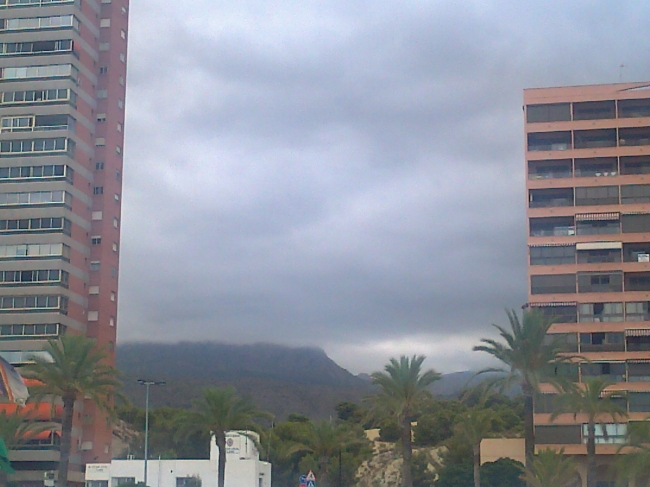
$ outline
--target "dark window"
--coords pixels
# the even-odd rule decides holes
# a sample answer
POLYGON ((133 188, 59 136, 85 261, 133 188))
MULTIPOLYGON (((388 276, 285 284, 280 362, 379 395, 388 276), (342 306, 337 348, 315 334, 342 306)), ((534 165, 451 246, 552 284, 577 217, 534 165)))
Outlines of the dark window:
POLYGON ((553 217, 549 218, 530 218, 530 236, 560 236, 575 235, 574 221, 573 217, 553 217))
POLYGON ((529 179, 540 179, 563 178, 570 178, 572 175, 572 164, 570 159, 563 160, 555 160, 533 161, 529 161, 528 166, 529 168, 528 173, 529 179))
POLYGON ((567 131, 565 132, 553 132, 533 133, 529 133, 527 138, 528 142, 528 151, 536 151, 567 150, 571 149, 571 132, 567 131))
POLYGON ((577 221, 576 230, 577 235, 587 235, 610 234, 615 234, 620 233, 620 224, 618 220, 596 220, 592 221, 577 221))
POLYGON ((574 132, 574 149, 594 148, 616 147, 616 129, 598 129, 594 130, 583 130, 574 132))
POLYGON ((629 398, 629 412, 650 412, 650 392, 630 392, 628 396, 629 398))
POLYGON ((639 273, 626 273, 625 278, 625 287, 626 291, 650 291, 650 273, 637 272, 639 273))
POLYGON ((574 274, 560 274, 556 275, 537 275, 531 276, 531 294, 567 294, 576 292, 576 278, 574 274))
POLYGON ((577 102, 573 104, 573 116, 574 120, 587 120, 608 119, 612 119, 616 117, 616 106, 613 100, 608 101, 588 102, 577 102))
POLYGON ((599 332, 595 333, 580 333, 580 352, 600 352, 621 351, 625 351, 624 333, 620 332, 604 333, 606 332, 599 332))
POLYGON ((623 274, 620 272, 610 272, 608 273, 578 273, 577 279, 578 281, 578 292, 582 293, 597 292, 622 292, 623 284, 623 274))
POLYGON ((535 397, 534 404, 534 409, 535 413, 553 413, 557 407, 556 404, 557 394, 540 394, 535 397))
POLYGON ((539 310, 549 319, 554 323, 577 323, 577 306, 569 306, 539 306, 534 308, 539 310))
POLYGON ((615 176, 618 174, 618 160, 613 156, 612 158, 599 158, 575 159, 575 173, 576 177, 592 177, 615 176))
POLYGON ((591 377, 598 377, 614 382, 621 382, 625 381, 626 371, 626 365, 622 362, 595 362, 591 363, 584 363, 580 365, 583 379, 591 377))
POLYGON ((650 117, 650 99, 633 99, 629 100, 618 100, 618 114, 619 118, 633 118, 650 117))
POLYGON ((621 215, 622 231, 624 233, 641 233, 650 232, 650 214, 637 214, 633 215, 621 215))
POLYGON ((619 190, 618 186, 600 186, 596 187, 579 187, 575 188, 575 205, 578 206, 606 205, 614 205, 619 203, 619 190))
POLYGON ((548 104, 528 105, 526 109, 527 123, 545 122, 566 121, 571 121, 571 109, 569 103, 558 103, 556 104, 548 104))
POLYGON ((539 425, 535 427, 535 439, 537 444, 581 444, 582 442, 581 425, 539 425))
POLYGON ((650 382, 650 363, 641 363, 629 361, 628 364, 628 376, 630 382, 650 382))
MULTIPOLYGON (((552 207, 560 207, 573 206, 574 202, 573 193, 573 188, 563 188, 559 189, 550 189, 530 190, 529 197, 529 208, 552 207)), ((599 205, 604 203, 595 203, 599 205)))
POLYGON ((580 264, 603 263, 616 262, 621 262, 621 249, 600 249, 598 250, 590 250, 578 251, 578 257, 577 262, 580 264))
POLYGON ((621 185, 621 204, 650 203, 650 185, 621 185))
POLYGON ((619 129, 619 146, 641 146, 650 145, 650 127, 638 127, 634 128, 623 128, 619 129))
POLYGON ((621 157, 620 161, 621 175, 650 174, 650 156, 631 156, 629 157, 621 157))
POLYGON ((546 247, 530 247, 530 265, 550 265, 573 264, 575 263, 575 246, 550 246, 546 247))
POLYGON ((639 302, 628 302, 625 304, 626 316, 626 321, 650 321, 650 314, 649 307, 650 303, 646 301, 639 302))

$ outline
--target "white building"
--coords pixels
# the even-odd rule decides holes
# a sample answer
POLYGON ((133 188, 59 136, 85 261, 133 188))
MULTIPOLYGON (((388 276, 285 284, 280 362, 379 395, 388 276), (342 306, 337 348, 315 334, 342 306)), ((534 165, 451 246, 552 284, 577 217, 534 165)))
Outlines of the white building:
MULTIPOLYGON (((260 438, 256 433, 231 431, 226 434, 227 450, 225 487, 271 487, 271 463, 260 461, 259 452, 255 443, 260 438)), ((149 460, 147 470, 147 483, 149 487, 195 487, 195 479, 200 478, 202 487, 216 487, 218 475, 218 448, 213 437, 211 443, 209 460, 149 460)), ((125 482, 144 482, 144 460, 112 460, 111 464, 86 464, 86 487, 116 487, 125 482)))

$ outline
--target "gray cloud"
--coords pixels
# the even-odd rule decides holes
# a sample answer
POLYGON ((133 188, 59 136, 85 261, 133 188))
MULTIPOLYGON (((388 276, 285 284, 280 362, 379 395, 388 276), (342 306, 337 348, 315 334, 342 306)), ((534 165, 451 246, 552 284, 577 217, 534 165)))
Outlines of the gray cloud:
POLYGON ((359 372, 376 369, 392 354, 422 350, 430 354, 430 365, 447 371, 464 369, 483 360, 468 351, 480 336, 492 333, 488 323, 504 320, 503 306, 518 306, 526 300, 524 190, 521 102, 524 87, 618 81, 620 63, 626 80, 650 78, 646 57, 650 35, 643 24, 648 8, 640 2, 429 2, 285 2, 195 0, 183 2, 139 1, 131 9, 120 315, 120 340, 216 340, 232 342, 262 341, 323 346, 341 364, 359 372))

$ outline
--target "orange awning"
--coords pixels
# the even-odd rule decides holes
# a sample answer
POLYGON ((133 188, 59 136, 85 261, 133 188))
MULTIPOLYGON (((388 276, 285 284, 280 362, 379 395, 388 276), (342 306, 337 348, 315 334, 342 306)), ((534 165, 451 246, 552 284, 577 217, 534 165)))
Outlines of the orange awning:
POLYGON ((55 417, 61 417, 63 409, 62 406, 55 406, 53 410, 51 403, 30 403, 21 408, 16 403, 0 403, 0 412, 5 412, 9 414, 13 414, 17 411, 34 419, 46 420, 51 419, 53 412, 55 417))

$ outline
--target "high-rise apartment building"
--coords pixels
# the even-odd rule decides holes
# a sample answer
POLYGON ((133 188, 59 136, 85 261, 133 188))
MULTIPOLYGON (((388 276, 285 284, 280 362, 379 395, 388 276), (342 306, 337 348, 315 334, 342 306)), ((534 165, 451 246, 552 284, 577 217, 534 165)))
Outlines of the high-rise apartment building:
MULTIPOLYGON (((127 40, 128 0, 0 0, 0 355, 19 367, 41 351, 45 342, 64 333, 81 333, 94 338, 110 352, 113 361, 116 332, 127 40)), ((76 406, 70 480, 83 482, 83 466, 86 462, 111 461, 111 422, 88 401, 80 401, 76 406)), ((43 485, 43 470, 56 470, 58 458, 58 435, 48 430, 11 455, 18 472, 13 479, 25 485, 43 485)), ((34 408, 38 415, 47 415, 48 408, 34 408)), ((5 403, 0 410, 12 409, 5 403)))
MULTIPOLYGON (((569 349, 589 361, 559 367, 554 371, 577 382, 593 376, 613 383, 609 390, 627 392, 616 399, 629 414, 629 419, 597 427, 597 451, 600 463, 606 465, 613 457, 627 430, 626 422, 645 419, 650 413, 650 82, 524 90, 527 179, 527 202, 529 262, 528 271, 529 305, 557 318, 549 332, 563 336, 569 349)), ((554 421, 550 420, 553 404, 553 389, 549 386, 536 405, 535 426, 537 447, 554 446, 583 457, 586 453, 586 417, 563 415, 554 421)), ((604 465, 602 470, 601 482, 606 478, 604 465)))

